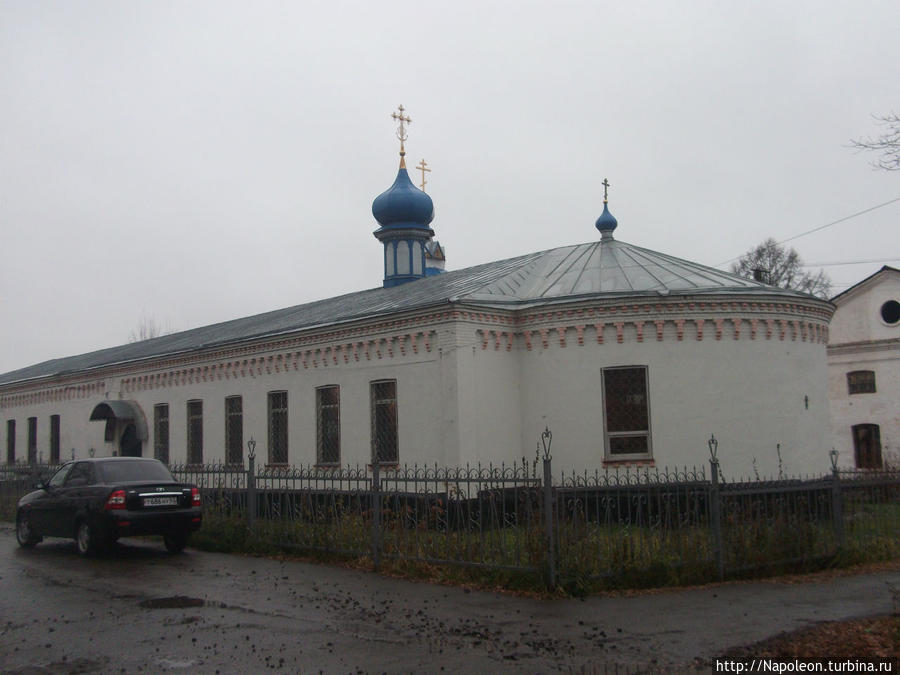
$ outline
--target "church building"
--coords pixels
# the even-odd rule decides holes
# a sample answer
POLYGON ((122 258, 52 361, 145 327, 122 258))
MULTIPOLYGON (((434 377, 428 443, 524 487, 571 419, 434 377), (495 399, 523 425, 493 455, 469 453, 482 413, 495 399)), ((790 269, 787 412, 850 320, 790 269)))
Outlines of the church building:
POLYGON ((710 433, 719 440, 719 457, 725 476, 774 475, 780 458, 787 473, 825 471, 830 446, 826 345, 833 305, 816 297, 770 286, 630 244, 618 237, 638 223, 616 223, 605 192, 597 223, 585 223, 585 242, 456 270, 445 269, 445 250, 434 240, 432 197, 412 184, 405 165, 405 116, 399 112, 400 166, 392 186, 374 199, 375 236, 383 247, 384 277, 380 287, 98 351, 49 361, 0 375, 0 439, 6 463, 68 460, 71 456, 140 455, 188 464, 244 462, 251 436, 257 443, 258 462, 273 466, 310 464, 325 468, 349 464, 506 464, 533 458, 541 430, 552 428, 555 472, 707 465, 710 433))
POLYGON ((846 459, 844 463, 857 469, 879 469, 900 466, 900 332, 900 270, 884 265, 880 270, 832 298, 836 308, 831 324, 828 351, 832 433, 832 444, 846 459))

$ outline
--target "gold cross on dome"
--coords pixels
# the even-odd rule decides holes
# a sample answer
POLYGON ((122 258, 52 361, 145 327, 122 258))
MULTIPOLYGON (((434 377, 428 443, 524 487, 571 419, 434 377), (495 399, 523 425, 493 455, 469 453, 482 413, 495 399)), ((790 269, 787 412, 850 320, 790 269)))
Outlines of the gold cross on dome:
POLYGON ((605 179, 601 182, 604 188, 604 196, 603 201, 605 205, 608 201, 608 189, 610 186, 610 184, 607 178, 603 178, 605 179))
POLYGON ((425 175, 426 172, 431 172, 431 168, 427 168, 426 160, 422 159, 419 164, 415 167, 422 172, 422 181, 420 187, 423 192, 425 191, 425 186, 427 183, 425 175))
POLYGON ((404 114, 405 110, 404 106, 400 104, 398 110, 390 115, 394 120, 399 121, 399 125, 396 134, 401 143, 401 156, 405 154, 405 150, 404 143, 408 136, 406 129, 405 124, 410 124, 412 121, 410 117, 404 114))

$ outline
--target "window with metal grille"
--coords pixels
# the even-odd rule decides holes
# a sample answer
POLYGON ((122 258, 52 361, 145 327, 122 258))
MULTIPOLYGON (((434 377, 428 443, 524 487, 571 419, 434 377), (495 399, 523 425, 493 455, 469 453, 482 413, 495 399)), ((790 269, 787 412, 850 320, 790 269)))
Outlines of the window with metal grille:
POLYGON ((865 393, 876 393, 876 383, 874 371, 866 370, 847 372, 848 391, 850 395, 865 393))
POLYGON ((58 464, 60 460, 60 415, 50 415, 50 447, 49 445, 50 464, 58 464))
POLYGON ((15 420, 7 420, 7 464, 15 464, 15 437, 16 427, 15 420))
POLYGON ((852 427, 852 433, 854 445, 856 467, 862 469, 879 469, 883 468, 880 434, 880 427, 876 424, 860 424, 852 427))
POLYGON ((161 462, 168 464, 169 460, 169 408, 168 404, 158 404, 154 406, 154 457, 161 462))
POLYGON ((604 369, 603 374, 605 409, 606 454, 609 459, 647 458, 651 456, 651 448, 647 375, 647 368, 643 366, 635 367, 614 368, 604 369))
POLYGON ((243 465, 242 451, 243 445, 243 429, 242 396, 231 396, 225 398, 225 429, 226 463, 233 465, 243 465))
POLYGON ((269 455, 268 460, 269 464, 288 464, 288 394, 285 390, 279 392, 269 392, 268 397, 268 447, 269 455))
POLYGON ((190 464, 203 464, 203 405, 202 401, 196 400, 187 402, 187 462, 190 464))
POLYGON ((371 398, 372 444, 372 463, 380 463, 395 464, 399 461, 398 444, 398 422, 396 384, 395 380, 372 382, 370 386, 371 398))
POLYGON ((338 464, 340 460, 340 386, 324 386, 316 389, 317 423, 317 464, 338 464))
POLYGON ((37 417, 29 417, 28 422, 27 449, 27 458, 29 464, 37 464, 37 417))

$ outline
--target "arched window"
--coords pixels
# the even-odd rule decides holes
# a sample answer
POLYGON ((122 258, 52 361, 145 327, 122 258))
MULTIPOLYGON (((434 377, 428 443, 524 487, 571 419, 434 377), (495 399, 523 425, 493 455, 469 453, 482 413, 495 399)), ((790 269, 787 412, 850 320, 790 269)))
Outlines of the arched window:
POLYGON ((396 256, 397 260, 397 264, 396 273, 399 275, 406 275, 410 274, 410 249, 408 241, 400 241, 397 245, 397 252, 396 256))

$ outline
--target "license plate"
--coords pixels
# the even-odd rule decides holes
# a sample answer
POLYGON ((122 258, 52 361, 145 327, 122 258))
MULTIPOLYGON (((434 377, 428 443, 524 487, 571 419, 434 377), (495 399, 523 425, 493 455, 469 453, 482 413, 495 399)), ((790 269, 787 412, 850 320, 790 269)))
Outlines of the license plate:
POLYGON ((173 506, 178 504, 178 496, 163 496, 159 497, 146 497, 142 500, 145 507, 160 506, 173 506))

